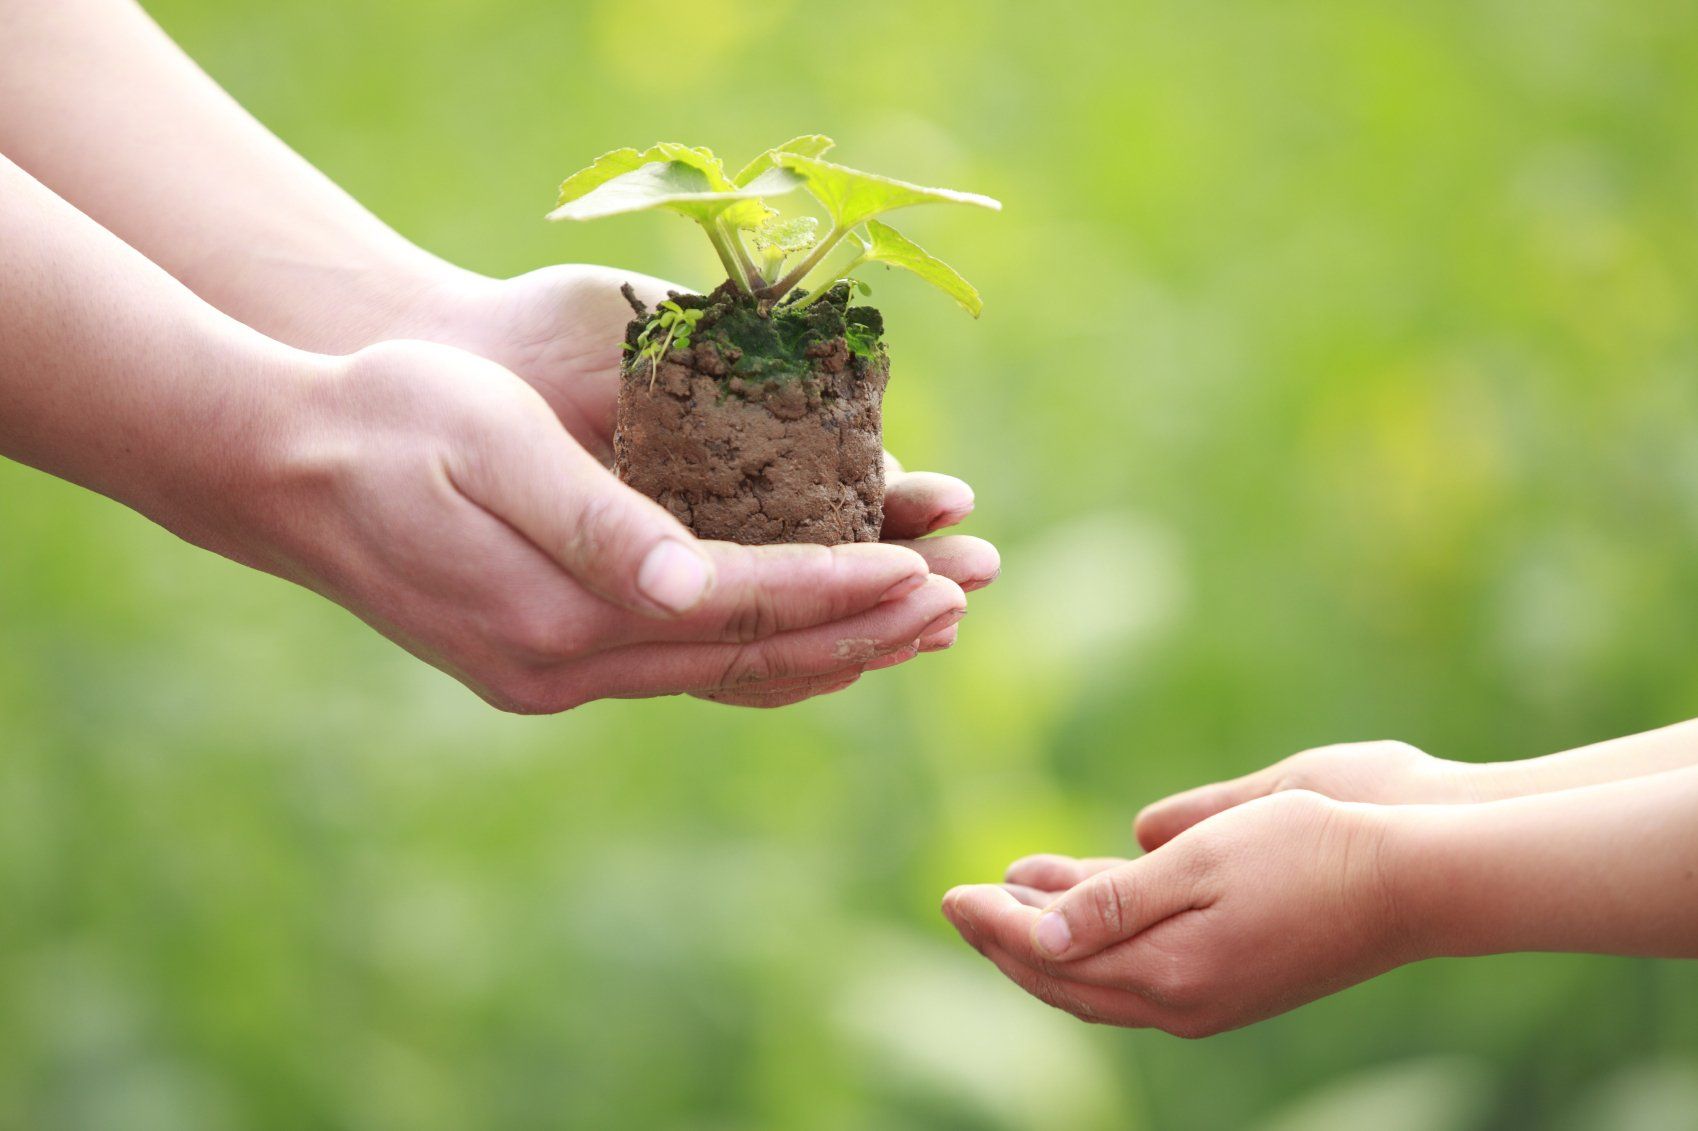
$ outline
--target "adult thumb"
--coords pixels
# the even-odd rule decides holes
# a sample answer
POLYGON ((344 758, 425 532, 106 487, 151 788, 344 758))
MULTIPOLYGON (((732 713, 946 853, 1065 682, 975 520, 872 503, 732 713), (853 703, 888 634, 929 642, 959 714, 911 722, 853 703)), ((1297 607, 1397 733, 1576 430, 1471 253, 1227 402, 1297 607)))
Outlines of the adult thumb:
POLYGON ((681 617, 701 605, 713 589, 716 569, 696 538, 661 506, 624 485, 549 418, 547 438, 486 445, 466 471, 462 492, 518 530, 582 585, 609 601, 636 612, 659 618, 681 617))

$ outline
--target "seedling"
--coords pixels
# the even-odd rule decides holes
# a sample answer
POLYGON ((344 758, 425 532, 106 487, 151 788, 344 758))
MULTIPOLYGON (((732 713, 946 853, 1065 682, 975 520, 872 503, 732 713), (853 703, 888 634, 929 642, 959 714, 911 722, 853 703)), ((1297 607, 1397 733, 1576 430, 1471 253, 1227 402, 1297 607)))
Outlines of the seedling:
POLYGON ((692 333, 703 312, 699 309, 684 310, 674 301, 661 302, 659 312, 638 334, 635 344, 627 343, 623 347, 626 352, 650 363, 650 386, 651 390, 661 362, 673 348, 684 350, 689 349, 692 343, 692 333))
POLYGON ((665 209, 687 216, 703 227, 733 285, 745 296, 776 304, 797 288, 846 240, 857 250, 853 259, 831 275, 840 280, 869 262, 907 269, 943 290, 977 318, 983 306, 977 290, 953 268, 875 217, 898 209, 929 203, 967 204, 1000 211, 1000 202, 980 194, 924 187, 826 162, 820 157, 835 144, 822 135, 804 135, 764 152, 731 178, 711 150, 664 142, 643 150, 628 148, 611 151, 563 181, 551 220, 587 220, 631 212, 665 209), (784 218, 764 203, 805 187, 826 211, 829 224, 822 236, 814 216, 784 218))
POLYGON ((871 540, 879 537, 883 492, 881 404, 889 367, 880 312, 850 303, 871 289, 856 273, 873 263, 907 270, 944 291, 976 318, 983 308, 979 293, 961 274, 879 218, 892 211, 923 204, 961 204, 1000 210, 998 201, 976 194, 916 185, 825 161, 832 140, 808 134, 766 151, 731 176, 711 150, 672 143, 611 151, 562 182, 551 220, 586 220, 633 212, 667 209, 701 226, 728 277, 708 295, 671 294, 652 314, 626 289, 638 317, 628 328, 615 436, 616 469, 622 479, 661 502, 701 536, 746 542, 871 540), (805 189, 826 215, 782 215, 769 204, 805 189))

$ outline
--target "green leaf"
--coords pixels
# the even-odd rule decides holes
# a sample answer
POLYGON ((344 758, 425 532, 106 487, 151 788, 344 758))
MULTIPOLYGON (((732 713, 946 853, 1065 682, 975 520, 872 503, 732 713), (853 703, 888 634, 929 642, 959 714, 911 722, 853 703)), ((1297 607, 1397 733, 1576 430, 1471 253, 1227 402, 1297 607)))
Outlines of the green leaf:
POLYGON ((1002 204, 991 197, 940 188, 930 188, 859 171, 802 154, 774 152, 774 161, 779 168, 791 170, 805 179, 808 189, 825 207, 839 230, 851 229, 877 215, 899 208, 928 203, 951 203, 968 204, 999 211, 1002 204))
POLYGON ((787 255, 809 250, 817 243, 819 221, 813 216, 800 216, 783 220, 774 218, 752 233, 752 241, 757 249, 787 255))
POLYGON ((869 238, 865 241, 858 236, 851 236, 861 247, 863 260, 871 262, 879 262, 906 269, 946 292, 976 318, 980 315, 983 305, 980 295, 966 279, 946 263, 932 255, 891 227, 876 220, 869 220, 866 226, 869 238))
POLYGON ((744 186, 774 166, 776 154, 793 154, 810 157, 819 157, 834 147, 834 141, 826 136, 814 134, 796 137, 759 155, 741 170, 733 179, 736 186, 744 186))
POLYGON ((709 149, 662 141, 642 151, 627 147, 612 151, 599 157, 588 167, 570 176, 560 185, 557 204, 564 205, 583 196, 614 178, 656 161, 680 161, 701 171, 712 187, 726 189, 734 187, 725 177, 722 163, 709 149))
POLYGON ((659 208, 668 208, 707 224, 720 217, 740 227, 760 224, 771 212, 758 202, 763 195, 780 195, 793 191, 803 183, 798 175, 774 169, 741 187, 726 177, 721 161, 708 149, 665 142, 641 151, 629 147, 602 155, 592 165, 566 179, 560 186, 558 207, 547 216, 552 220, 584 220, 659 208))
POLYGON ((720 188, 698 164, 684 160, 653 161, 615 175, 547 214, 550 220, 590 220, 620 214, 664 208, 678 212, 707 224, 722 216, 741 227, 747 219, 759 224, 770 211, 758 202, 765 196, 781 195, 801 186, 802 181, 775 169, 744 188, 720 188))

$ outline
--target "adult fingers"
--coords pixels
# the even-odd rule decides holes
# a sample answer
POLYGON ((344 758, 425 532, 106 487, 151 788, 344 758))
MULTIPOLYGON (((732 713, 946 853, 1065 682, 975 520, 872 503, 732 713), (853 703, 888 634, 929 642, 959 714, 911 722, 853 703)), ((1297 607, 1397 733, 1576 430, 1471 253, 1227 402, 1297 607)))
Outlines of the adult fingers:
POLYGON ((946 650, 954 646, 958 638, 959 625, 951 625, 940 632, 934 633, 922 638, 917 645, 919 652, 931 653, 946 650))
POLYGON ((724 691, 692 692, 695 697, 729 706, 768 709, 792 705, 814 698, 833 694, 845 690, 859 680, 861 673, 858 669, 844 673, 838 673, 814 680, 792 681, 781 687, 762 686, 745 691, 724 691))
POLYGON ((1195 870, 1184 851, 1157 851, 1130 862, 1098 872, 1065 892, 1031 924, 1031 941, 1036 954, 1050 961, 1071 961, 1097 953, 1131 937, 1169 917, 1207 902, 1197 883, 1195 870))
MULTIPOLYGON (((749 643, 787 632, 836 622, 902 599, 924 587, 931 574, 924 558, 909 549, 875 544, 853 544, 829 547, 813 545, 740 546, 721 542, 701 542, 718 578, 714 593, 693 613, 666 624, 610 619, 599 628, 599 637, 620 642, 651 641, 683 641, 729 643, 749 643)), ((949 584, 959 598, 960 587, 949 584)))
POLYGON ((1005 874, 1005 880, 1009 883, 1061 892, 1106 869, 1118 866, 1128 862, 1123 858, 1077 858, 1054 854, 1034 854, 1019 859, 1010 864, 1005 874))
MULTIPOLYGON (((513 427, 477 437, 479 441, 460 445, 449 457, 449 477, 462 494, 521 533, 586 588, 622 608, 656 618, 677 618, 701 605, 715 586, 716 565, 702 546, 677 520, 657 504, 625 486, 566 434, 550 415, 515 438, 513 427)), ((539 397, 536 412, 547 412, 539 397)))
POLYGON ((932 572, 949 577, 969 592, 988 586, 1000 575, 1000 554, 991 543, 976 537, 964 535, 941 535, 932 538, 893 540, 885 544, 900 546, 913 550, 925 559, 932 572))
POLYGON ((960 522, 974 510, 975 498, 970 486, 958 478, 938 473, 891 471, 892 460, 886 464, 886 486, 882 537, 889 539, 917 538, 960 522))
POLYGON ((560 698, 582 702, 601 697, 640 697, 684 691, 719 694, 755 691, 772 681, 832 676, 904 649, 918 638, 961 616, 966 602, 958 586, 943 577, 927 577, 915 592, 844 620, 783 633, 742 644, 681 642, 631 645, 572 662, 542 676, 555 682, 560 698))

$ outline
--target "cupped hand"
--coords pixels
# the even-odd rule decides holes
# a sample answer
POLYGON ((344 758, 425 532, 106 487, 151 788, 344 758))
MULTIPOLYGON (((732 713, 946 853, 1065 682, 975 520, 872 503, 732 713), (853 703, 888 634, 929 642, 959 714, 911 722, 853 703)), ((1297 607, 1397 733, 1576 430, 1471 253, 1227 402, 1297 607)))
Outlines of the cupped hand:
POLYGON ((1383 808, 1343 804, 1307 791, 1287 791, 1252 801, 1203 821, 1143 857, 1129 861, 1041 856, 1015 862, 1005 884, 956 887, 944 897, 943 912, 969 942, 1019 986, 1047 1003, 1089 1022, 1161 1029, 1186 1038, 1210 1035, 1270 1017, 1414 959, 1379 867, 1383 808))
MULTIPOLYGON (((619 289, 628 282, 640 299, 652 307, 670 292, 686 289, 643 274, 596 266, 559 264, 503 281, 464 276, 442 282, 424 305, 434 312, 420 319, 416 332, 494 360, 524 380, 541 395, 579 444, 603 463, 610 461, 624 330, 634 313, 619 289)), ((974 508, 974 493, 966 483, 949 475, 907 471, 887 456, 884 539, 919 552, 934 573, 949 578, 967 592, 989 585, 1001 568, 996 549, 980 538, 957 535, 925 537, 960 523, 974 508)), ((917 650, 934 651, 952 645, 957 630, 950 628, 919 641, 917 650)))
POLYGON ((1147 806, 1135 819, 1137 841, 1149 852, 1201 821, 1228 809, 1265 796, 1292 790, 1307 790, 1341 801, 1383 804, 1444 804, 1478 800, 1471 782, 1469 764, 1436 758, 1405 742, 1373 741, 1330 745, 1303 751, 1249 775, 1184 791, 1147 806))
POLYGON ((771 707, 848 686, 864 669, 948 630, 966 609, 962 589, 909 549, 891 545, 746 547, 697 541, 663 509, 629 490, 575 442, 532 388, 495 364, 448 346, 398 340, 344 358, 305 391, 277 428, 242 514, 215 548, 321 592, 505 710, 554 713, 597 698, 687 693, 771 707))

